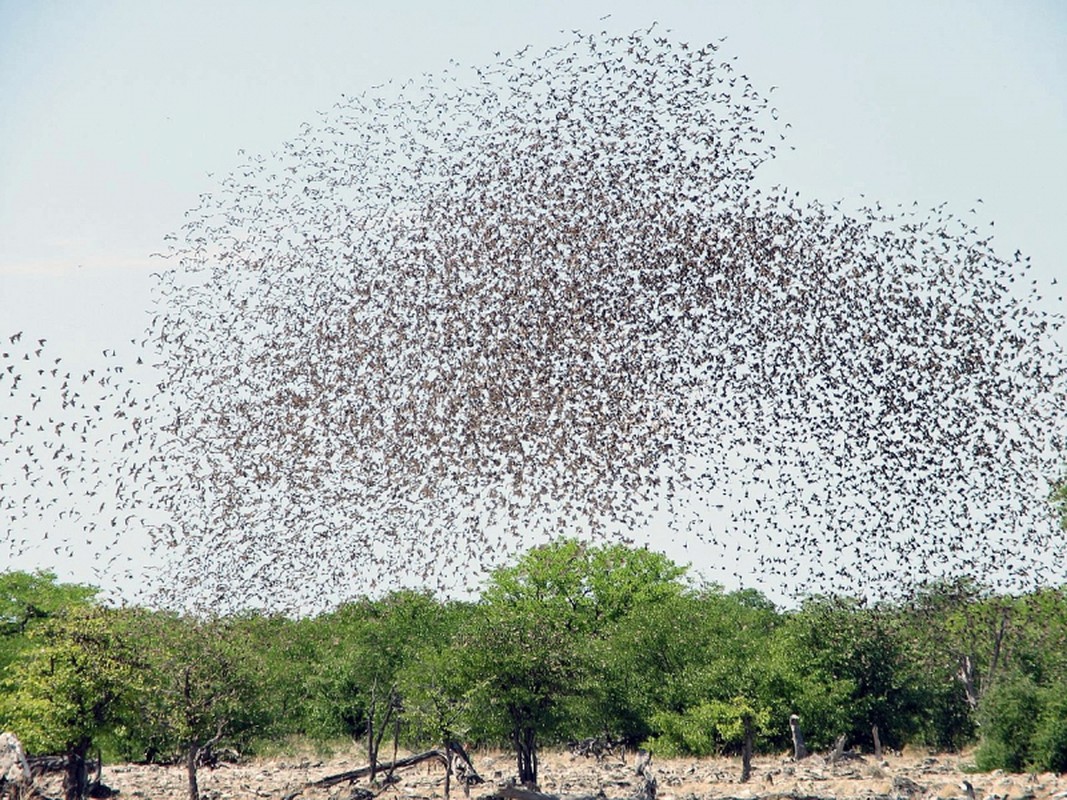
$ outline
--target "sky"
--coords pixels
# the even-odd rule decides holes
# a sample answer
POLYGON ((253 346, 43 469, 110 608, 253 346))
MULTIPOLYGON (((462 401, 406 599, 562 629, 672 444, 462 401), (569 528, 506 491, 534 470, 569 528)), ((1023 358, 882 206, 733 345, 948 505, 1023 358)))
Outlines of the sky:
MULTIPOLYGON (((656 23, 677 38, 700 44, 727 36, 723 49, 757 87, 770 88, 781 118, 791 124, 790 148, 759 169, 759 181, 790 186, 808 200, 936 205, 942 203, 984 225, 995 221, 995 247, 1006 257, 1019 248, 1028 256, 1050 312, 1065 310, 1053 280, 1067 272, 1061 244, 1067 199, 1067 4, 1050 2, 715 2, 354 2, 243 0, 211 2, 0 0, 0 336, 23 330, 69 360, 87 359, 143 336, 151 311, 151 288, 164 236, 180 227, 184 212, 242 160, 238 151, 270 154, 344 95, 446 68, 451 60, 475 67, 527 46, 543 50, 570 38, 572 31, 635 30, 656 23)), ((95 580, 85 560, 55 559, 42 547, 33 556, 1 567, 53 568, 65 579, 95 580)), ((142 534, 131 532, 125 542, 132 552, 143 550, 142 534)), ((17 412, 1 396, 0 416, 17 412)))

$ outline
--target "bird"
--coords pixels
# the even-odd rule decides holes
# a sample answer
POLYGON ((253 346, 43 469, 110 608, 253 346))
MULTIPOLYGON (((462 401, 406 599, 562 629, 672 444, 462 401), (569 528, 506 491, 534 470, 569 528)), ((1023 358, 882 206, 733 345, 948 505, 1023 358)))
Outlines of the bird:
MULTIPOLYGON (((412 578, 448 592, 480 578, 526 542, 576 528, 601 539, 633 535, 667 521, 686 554, 710 551, 708 574, 794 591, 854 593, 861 597, 918 592, 933 570, 967 572, 1015 586, 1064 570, 1051 554, 1059 541, 1034 475, 1058 475, 1067 418, 1064 354, 1049 342, 1060 324, 1008 290, 1026 276, 1022 252, 1005 259, 951 207, 809 199, 803 187, 758 185, 778 137, 764 130, 779 115, 732 57, 719 56, 719 41, 697 49, 652 25, 623 36, 573 31, 548 49, 523 48, 509 59, 349 93, 291 140, 258 155, 247 153, 166 239, 173 268, 153 274, 158 294, 142 344, 105 347, 105 362, 73 365, 78 393, 59 376, 29 372, 15 333, 2 363, 32 425, 0 416, 0 445, 16 481, 46 503, 91 495, 85 525, 122 534, 145 516, 163 519, 154 536, 174 558, 165 583, 181 602, 242 601, 231 585, 289 608, 330 602, 322 586, 394 587, 412 578), (56 412, 64 456, 42 466, 33 430, 56 412)), ((31 514, 19 506, 4 494, 0 512, 31 514)))

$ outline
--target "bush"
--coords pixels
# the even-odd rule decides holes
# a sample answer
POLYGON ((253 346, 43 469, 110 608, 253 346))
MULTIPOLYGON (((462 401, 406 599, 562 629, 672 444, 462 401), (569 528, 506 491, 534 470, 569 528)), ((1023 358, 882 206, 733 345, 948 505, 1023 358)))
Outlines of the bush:
POLYGON ((716 703, 703 703, 682 713, 661 712, 654 715, 652 719, 652 726, 659 733, 645 743, 645 747, 667 758, 675 758, 685 756, 707 756, 719 754, 721 745, 716 736, 716 720, 719 715, 719 710, 716 703))
POLYGON ((659 734, 646 742, 645 747, 664 757, 703 756, 719 755, 739 750, 744 740, 744 718, 746 714, 752 721, 755 737, 762 737, 767 729, 770 719, 767 709, 757 709, 742 697, 729 702, 710 700, 688 709, 683 713, 661 712, 653 716, 652 724, 659 734))
POLYGON ((978 769, 984 771, 999 769, 1015 772, 1023 771, 1033 763, 1032 750, 1042 704, 1039 688, 1028 677, 997 685, 986 694, 979 709, 982 737, 975 758, 978 769))
POLYGON ((1043 703, 1041 714, 1032 742, 1032 767, 1039 771, 1063 773, 1067 771, 1067 685, 1060 684, 1048 687, 1041 692, 1043 703))
POLYGON ((928 693, 926 718, 916 738, 917 742, 940 751, 958 751, 973 742, 975 734, 973 715, 966 699, 964 688, 959 681, 951 677, 940 681, 932 680, 928 693))
POLYGON ((976 766, 981 770, 1001 769, 1018 772, 1023 770, 1057 772, 1067 772, 1067 684, 1061 682, 1039 687, 1031 678, 1022 678, 996 687, 985 696, 980 710, 982 738, 976 757, 976 766))

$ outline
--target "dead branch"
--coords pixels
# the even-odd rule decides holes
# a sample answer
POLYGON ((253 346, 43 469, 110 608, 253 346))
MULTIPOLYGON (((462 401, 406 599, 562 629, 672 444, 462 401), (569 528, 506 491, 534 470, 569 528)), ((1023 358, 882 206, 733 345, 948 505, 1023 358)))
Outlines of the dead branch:
MULTIPOLYGON (((386 772, 390 773, 436 759, 448 769, 447 753, 439 749, 433 749, 387 762, 362 767, 322 778, 308 783, 301 788, 284 796, 282 800, 291 800, 309 788, 328 788, 342 783, 351 782, 378 772, 386 772)), ((459 754, 467 768, 467 774, 463 777, 467 784, 485 782, 475 771, 466 753, 460 748, 459 754)), ((448 748, 455 752, 455 747, 448 748)))

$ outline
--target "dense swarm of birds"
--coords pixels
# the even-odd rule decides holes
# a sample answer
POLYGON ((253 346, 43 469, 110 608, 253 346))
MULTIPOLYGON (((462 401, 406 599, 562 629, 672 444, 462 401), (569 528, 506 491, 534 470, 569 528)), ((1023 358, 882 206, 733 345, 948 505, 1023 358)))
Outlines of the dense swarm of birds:
POLYGON ((346 98, 274 153, 250 158, 193 209, 172 241, 150 333, 162 371, 137 436, 158 541, 175 553, 170 584, 177 595, 302 607, 398 585, 465 586, 515 550, 559 533, 700 545, 704 567, 797 592, 894 593, 934 576, 965 573, 1004 588, 1062 577, 1061 539, 1047 506, 1048 483, 1062 468, 1065 423, 1064 358, 1054 339, 1060 323, 1012 286, 1026 279, 1026 260, 998 256, 988 235, 945 209, 867 207, 850 212, 756 182, 756 171, 786 141, 778 113, 715 43, 691 46, 652 29, 627 35, 581 34, 546 52, 522 51, 482 69, 459 69, 346 98))

